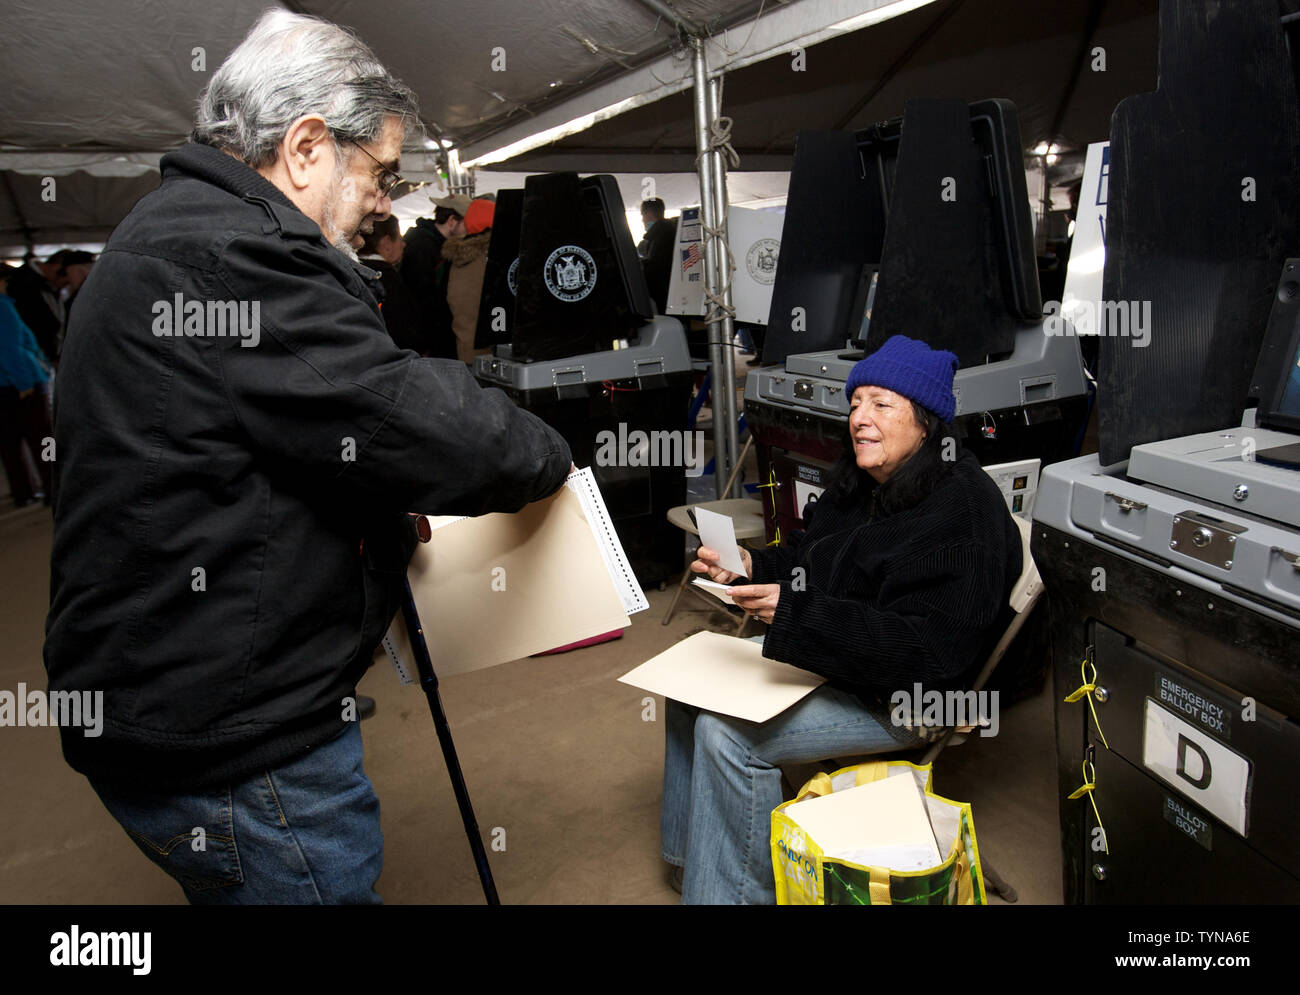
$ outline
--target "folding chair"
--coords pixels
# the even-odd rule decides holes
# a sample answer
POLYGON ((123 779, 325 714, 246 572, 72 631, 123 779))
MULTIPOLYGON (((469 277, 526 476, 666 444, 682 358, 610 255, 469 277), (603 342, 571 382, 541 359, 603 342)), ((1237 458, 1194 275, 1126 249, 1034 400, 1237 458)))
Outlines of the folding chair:
MULTIPOLYGON (((666 514, 669 522, 686 532, 698 536, 698 530, 691 516, 693 509, 703 508, 732 518, 734 531, 739 542, 765 535, 762 504, 758 499, 736 498, 695 503, 671 508, 666 514)), ((674 614, 683 591, 687 589, 694 575, 688 564, 661 624, 668 625, 674 614)), ((744 444, 723 492, 729 491, 743 464, 753 440, 752 435, 744 444)), ((720 603, 698 589, 692 588, 692 592, 715 607, 720 603)), ((738 636, 749 620, 749 615, 744 615, 735 632, 738 636)))

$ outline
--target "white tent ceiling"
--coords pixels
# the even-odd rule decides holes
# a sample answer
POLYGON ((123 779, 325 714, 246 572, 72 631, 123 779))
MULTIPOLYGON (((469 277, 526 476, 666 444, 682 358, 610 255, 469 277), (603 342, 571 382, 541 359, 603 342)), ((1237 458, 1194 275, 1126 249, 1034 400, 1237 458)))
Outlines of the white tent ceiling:
MULTIPOLYGON (((1111 108, 1123 95, 1155 86, 1155 0, 860 0, 672 0, 672 11, 710 31, 709 66, 727 70, 722 111, 735 119, 733 137, 744 170, 787 171, 796 131, 806 128, 852 128, 899 114, 906 96, 1009 97, 1019 104, 1026 147, 1049 137, 1076 148, 1105 136, 1111 108), (1080 58, 1094 44, 1107 48, 1106 72, 1093 72, 1080 58), (795 48, 804 49, 803 68, 795 69, 795 48)), ((349 25, 419 94, 426 133, 459 147, 462 159, 516 172, 559 168, 639 175, 694 170, 689 71, 682 36, 651 0, 500 0, 364 3, 354 0, 294 0, 279 5, 349 25)), ((70 0, 9 0, 0 74, 0 246, 101 239, 135 199, 156 182, 156 158, 186 140, 199 91, 270 0, 122 0, 96 6, 70 0), (58 195, 50 201, 44 176, 55 176, 58 195)), ((417 179, 436 179, 436 156, 418 147, 407 152, 402 170, 417 179)), ((480 189, 505 185, 482 176, 480 189)))

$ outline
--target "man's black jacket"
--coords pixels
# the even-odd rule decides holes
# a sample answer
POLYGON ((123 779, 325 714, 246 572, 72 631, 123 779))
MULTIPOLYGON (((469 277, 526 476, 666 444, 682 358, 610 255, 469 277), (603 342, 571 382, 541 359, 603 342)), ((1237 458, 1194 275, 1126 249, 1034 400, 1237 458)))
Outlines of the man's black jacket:
POLYGON ((317 225, 255 171, 215 148, 192 144, 163 158, 161 188, 141 200, 116 230, 84 286, 66 339, 56 414, 55 525, 45 659, 51 690, 103 690, 106 716, 101 738, 63 729, 64 755, 78 771, 148 787, 199 786, 245 777, 327 741, 343 728, 344 707, 393 614, 414 540, 406 511, 467 515, 516 510, 560 487, 571 461, 564 439, 497 391, 480 389, 461 362, 422 359, 391 342, 359 266, 325 242, 317 225), (209 335, 219 327, 206 302, 237 302, 259 317, 258 336, 209 335), (178 297, 205 305, 204 321, 176 322, 176 335, 163 334, 178 297))

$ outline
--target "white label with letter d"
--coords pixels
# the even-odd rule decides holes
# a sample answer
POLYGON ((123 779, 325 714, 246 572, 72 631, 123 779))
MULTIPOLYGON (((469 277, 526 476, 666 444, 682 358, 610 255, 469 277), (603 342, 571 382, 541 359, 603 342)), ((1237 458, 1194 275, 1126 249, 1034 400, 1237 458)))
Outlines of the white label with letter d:
POLYGON ((1251 762, 1191 723, 1186 722, 1148 698, 1145 705, 1143 760, 1145 766, 1177 791, 1224 822, 1244 837, 1247 829, 1247 802, 1251 776, 1251 762))

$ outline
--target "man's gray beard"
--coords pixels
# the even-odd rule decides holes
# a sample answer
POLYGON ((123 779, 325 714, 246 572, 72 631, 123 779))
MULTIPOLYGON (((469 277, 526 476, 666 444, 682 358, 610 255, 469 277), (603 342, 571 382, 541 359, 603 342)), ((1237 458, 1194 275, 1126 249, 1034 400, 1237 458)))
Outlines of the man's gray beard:
POLYGON ((332 244, 334 248, 341 252, 353 262, 360 262, 359 256, 350 243, 351 240, 341 234, 332 244))
MULTIPOLYGON (((340 189, 346 173, 347 160, 341 157, 337 161, 335 173, 330 189, 327 194, 323 219, 328 230, 337 230, 336 219, 336 207, 340 194, 340 189)), ((356 251, 350 246, 351 238, 344 233, 340 232, 331 243, 334 248, 341 252, 353 262, 360 262, 356 251)))
MULTIPOLYGON (((351 238, 344 233, 339 232, 332 241, 331 245, 355 263, 359 261, 358 255, 351 245, 351 238)), ((323 219, 328 230, 338 230, 335 221, 335 211, 334 200, 332 196, 325 206, 323 219)))

